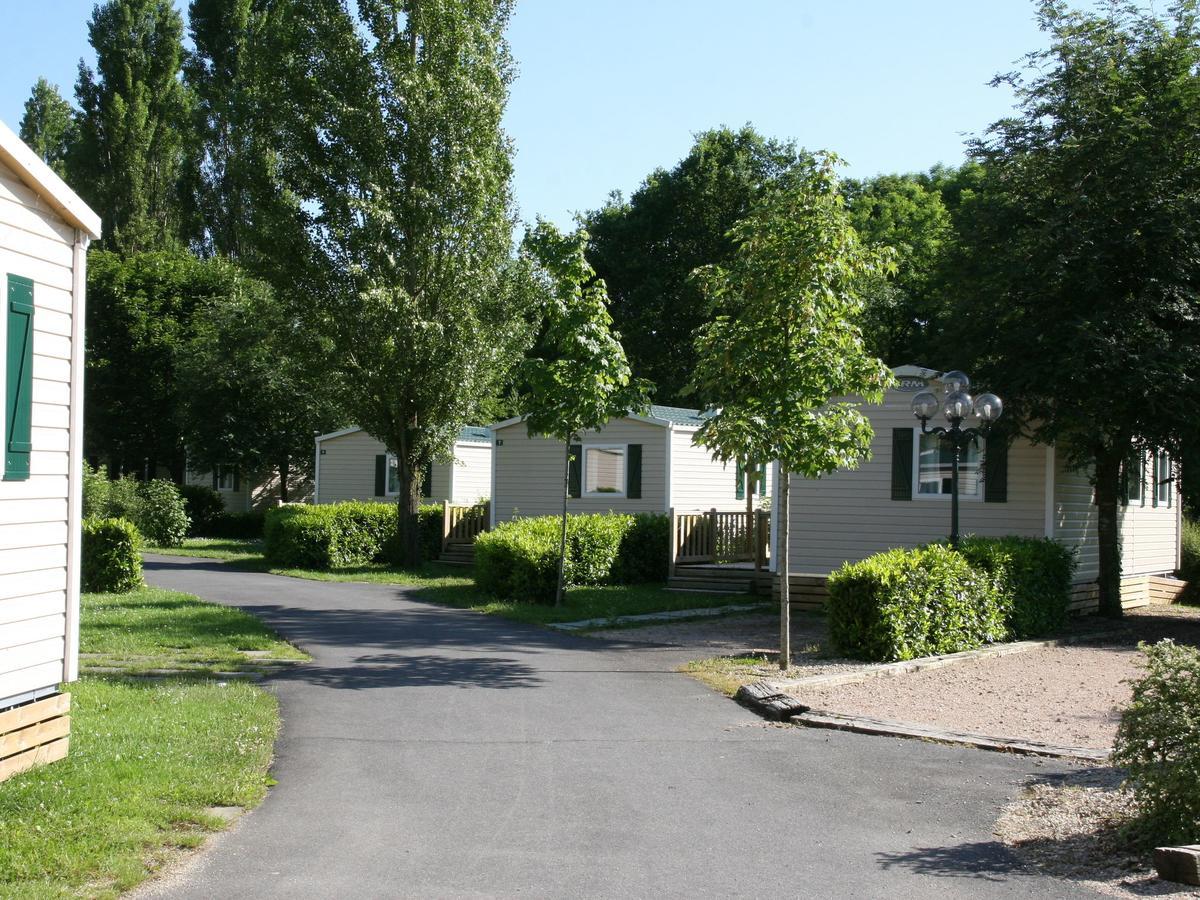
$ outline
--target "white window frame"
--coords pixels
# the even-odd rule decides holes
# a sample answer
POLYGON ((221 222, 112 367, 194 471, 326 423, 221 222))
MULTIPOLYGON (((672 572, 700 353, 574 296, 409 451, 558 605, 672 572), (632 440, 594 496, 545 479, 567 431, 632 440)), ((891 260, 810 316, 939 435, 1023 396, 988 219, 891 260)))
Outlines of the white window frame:
MULTIPOLYGON (((920 461, 922 432, 918 429, 914 429, 914 439, 912 479, 912 500, 925 500, 939 502, 949 502, 952 498, 951 492, 933 494, 920 492, 920 461)), ((981 434, 979 439, 980 489, 977 494, 969 495, 960 492, 959 497, 960 502, 981 502, 985 499, 986 485, 983 476, 983 468, 986 458, 986 442, 981 434)))
POLYGON ((1154 470, 1157 475, 1154 486, 1155 501, 1159 507, 1172 508, 1173 504, 1173 494, 1174 480, 1173 461, 1169 453, 1165 451, 1156 451, 1154 470))
POLYGON ((628 479, 628 443, 594 443, 581 445, 580 472, 580 489, 581 497, 592 498, 625 498, 627 493, 628 479), (587 491, 587 467, 586 463, 588 450, 622 450, 622 465, 623 483, 619 491, 587 491))
POLYGON ((235 467, 228 464, 218 464, 216 473, 217 491, 220 493, 234 493, 236 490, 234 486, 236 484, 235 471, 235 467), (229 481, 228 487, 223 486, 222 483, 227 474, 229 481))

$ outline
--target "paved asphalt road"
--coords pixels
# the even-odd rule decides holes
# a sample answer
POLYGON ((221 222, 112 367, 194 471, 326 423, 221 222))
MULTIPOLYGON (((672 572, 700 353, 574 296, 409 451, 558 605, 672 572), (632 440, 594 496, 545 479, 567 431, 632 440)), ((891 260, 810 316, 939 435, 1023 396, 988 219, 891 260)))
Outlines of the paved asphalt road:
POLYGON ((284 716, 274 788, 263 805, 186 870, 142 895, 190 898, 522 897, 841 897, 886 898, 1092 896, 1074 885, 1026 874, 991 834, 996 812, 1027 778, 1062 771, 1052 762, 914 742, 771 725, 673 669, 686 658, 677 650, 596 641, 410 600, 394 586, 323 583, 225 570, 220 564, 158 557, 145 566, 149 582, 251 610, 312 654, 313 662, 274 680, 284 716))

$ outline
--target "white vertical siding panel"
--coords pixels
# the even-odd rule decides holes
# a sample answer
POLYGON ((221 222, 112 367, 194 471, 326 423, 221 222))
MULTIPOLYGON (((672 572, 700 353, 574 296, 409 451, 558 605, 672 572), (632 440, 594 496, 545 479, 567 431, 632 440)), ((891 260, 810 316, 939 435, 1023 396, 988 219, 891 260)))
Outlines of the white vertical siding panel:
POLYGON ((461 442, 456 444, 453 477, 453 493, 452 502, 456 504, 472 504, 491 497, 491 461, 492 449, 490 445, 461 442))
MULTIPOLYGON (((695 432, 676 428, 671 435, 672 455, 671 464, 672 504, 676 511, 719 509, 723 511, 738 511, 746 509, 746 500, 737 498, 737 463, 722 463, 714 459, 706 448, 691 443, 695 432)), ((756 505, 761 498, 756 492, 756 505)))

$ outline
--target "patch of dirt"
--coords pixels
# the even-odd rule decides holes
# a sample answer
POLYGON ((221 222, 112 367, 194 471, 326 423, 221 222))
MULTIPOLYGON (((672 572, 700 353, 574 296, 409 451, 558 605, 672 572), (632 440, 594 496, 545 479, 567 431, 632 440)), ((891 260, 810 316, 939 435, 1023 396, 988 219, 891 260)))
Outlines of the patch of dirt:
POLYGON ((1179 642, 1200 645, 1200 608, 1152 607, 1130 612, 1120 634, 1082 644, 1040 649, 1011 655, 992 657, 886 679, 825 688, 797 688, 792 693, 814 709, 997 736, 1032 740, 1060 746, 1106 749, 1112 746, 1121 710, 1131 699, 1130 681, 1142 675, 1138 640, 1156 641, 1169 636, 1179 642))
POLYGON ((1121 828, 1135 818, 1138 809, 1132 795, 1121 788, 1122 772, 1112 768, 1083 770, 1037 780, 1003 811, 994 833, 1027 864, 1048 874, 1080 882, 1102 894, 1122 898, 1158 896, 1197 898, 1200 892, 1193 888, 1160 880, 1155 873, 1149 852, 1130 848, 1121 835, 1121 828))

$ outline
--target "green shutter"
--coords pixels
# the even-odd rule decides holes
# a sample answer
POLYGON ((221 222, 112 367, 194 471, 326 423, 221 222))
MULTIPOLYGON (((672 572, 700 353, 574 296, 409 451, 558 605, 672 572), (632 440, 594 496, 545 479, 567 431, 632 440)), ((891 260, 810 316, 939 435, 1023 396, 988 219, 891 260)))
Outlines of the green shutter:
POLYGON ((1008 441, 1004 435, 993 432, 986 437, 984 465, 984 502, 1007 502, 1008 441))
POLYGON ((380 454, 375 456, 375 496, 386 496, 387 480, 387 458, 386 454, 380 454))
POLYGON ((736 463, 735 472, 735 494, 737 500, 745 500, 745 470, 740 460, 736 463))
POLYGON ((219 474, 220 466, 214 466, 212 473, 212 489, 215 491, 219 489, 219 474))
POLYGON ((568 493, 569 497, 577 498, 581 496, 581 486, 582 446, 578 444, 572 444, 568 446, 571 459, 568 468, 568 493))
POLYGON ((33 281, 19 276, 9 275, 7 285, 8 302, 7 325, 5 451, 4 480, 16 481, 26 480, 30 477, 32 400, 33 328, 33 281))
POLYGON ((433 466, 432 461, 427 462, 422 472, 421 495, 424 498, 430 498, 434 495, 432 486, 433 480, 433 466))
POLYGON ((233 474, 233 491, 237 492, 241 490, 241 486, 240 467, 234 467, 233 474))
POLYGON ((911 501, 913 496, 913 452, 914 432, 913 428, 894 428, 892 436, 892 501, 911 501))
POLYGON ((642 495, 642 444, 629 444, 627 450, 627 472, 626 497, 632 499, 640 499, 642 495))

